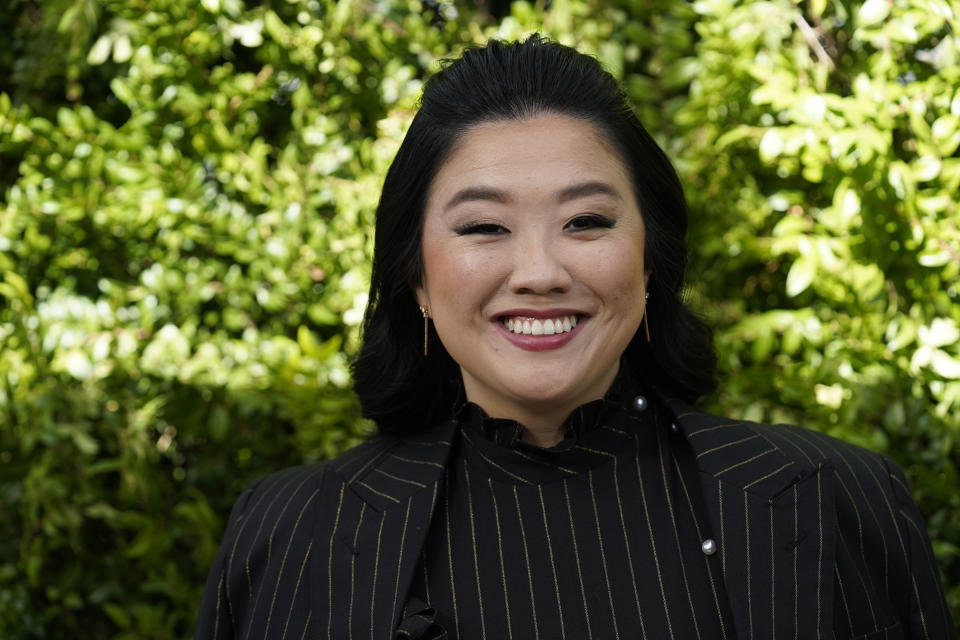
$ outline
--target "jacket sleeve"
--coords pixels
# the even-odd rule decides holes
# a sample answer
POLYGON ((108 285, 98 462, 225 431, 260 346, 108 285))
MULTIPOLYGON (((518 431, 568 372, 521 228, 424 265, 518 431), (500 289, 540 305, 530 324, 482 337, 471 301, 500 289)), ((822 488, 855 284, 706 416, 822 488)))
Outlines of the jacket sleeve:
POLYGON ((909 555, 910 574, 909 597, 909 618, 903 621, 907 638, 929 640, 955 640, 957 636, 945 599, 939 572, 925 527, 923 518, 911 497, 904 474, 892 460, 884 456, 884 460, 896 500, 898 524, 909 555))
POLYGON ((240 525, 245 515, 250 498, 254 492, 257 482, 245 488, 235 503, 229 518, 224 537, 208 576, 199 611, 195 635, 196 640, 227 640, 235 637, 234 624, 226 594, 227 562, 233 548, 240 525))

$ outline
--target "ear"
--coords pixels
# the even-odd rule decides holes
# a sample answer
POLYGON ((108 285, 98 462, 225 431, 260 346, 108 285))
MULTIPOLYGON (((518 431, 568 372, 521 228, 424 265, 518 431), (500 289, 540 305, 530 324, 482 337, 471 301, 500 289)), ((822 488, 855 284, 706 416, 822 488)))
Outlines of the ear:
POLYGON ((430 310, 430 305, 429 296, 427 295, 426 290, 422 283, 412 287, 417 304, 425 309, 430 310))

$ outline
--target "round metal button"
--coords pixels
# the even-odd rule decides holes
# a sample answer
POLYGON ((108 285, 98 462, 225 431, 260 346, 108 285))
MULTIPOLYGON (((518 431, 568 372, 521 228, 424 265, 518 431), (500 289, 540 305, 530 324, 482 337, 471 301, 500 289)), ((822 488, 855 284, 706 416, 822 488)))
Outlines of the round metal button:
POLYGON ((670 427, 671 431, 675 433, 679 433, 681 431, 676 423, 672 423, 670 427))
POLYGON ((714 555, 717 551, 717 546, 716 542, 712 539, 707 539, 702 542, 701 548, 704 554, 710 556, 714 555))
POLYGON ((648 401, 643 395, 639 395, 634 398, 633 403, 634 409, 641 412, 645 410, 648 406, 648 401))

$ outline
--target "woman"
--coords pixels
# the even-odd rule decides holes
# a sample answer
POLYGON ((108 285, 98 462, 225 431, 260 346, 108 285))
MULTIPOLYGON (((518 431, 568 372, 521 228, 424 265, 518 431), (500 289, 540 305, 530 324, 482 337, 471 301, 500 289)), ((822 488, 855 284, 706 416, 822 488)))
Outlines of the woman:
POLYGON ((377 422, 382 435, 329 463, 287 470, 254 483, 237 501, 205 594, 197 638, 471 638, 947 638, 953 636, 929 543, 900 471, 888 459, 811 431, 728 420, 699 412, 689 404, 715 387, 710 333, 682 303, 686 217, 681 186, 668 160, 636 119, 618 85, 593 59, 535 36, 523 43, 496 43, 469 51, 427 82, 420 108, 386 178, 378 211, 372 286, 354 382, 366 414, 377 422))

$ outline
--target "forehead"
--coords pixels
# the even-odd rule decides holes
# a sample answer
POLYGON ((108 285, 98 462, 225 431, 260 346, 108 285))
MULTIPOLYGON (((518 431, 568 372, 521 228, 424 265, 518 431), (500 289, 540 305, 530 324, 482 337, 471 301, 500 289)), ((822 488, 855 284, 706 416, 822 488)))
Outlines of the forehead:
POLYGON ((525 119, 483 122, 471 127, 458 139, 449 155, 440 166, 431 186, 429 199, 452 190, 480 184, 532 192, 561 187, 572 181, 596 180, 609 183, 626 196, 632 189, 632 181, 619 153, 595 125, 585 120, 564 115, 546 114, 525 119))

